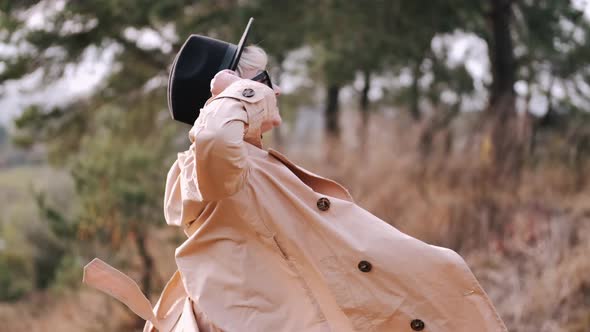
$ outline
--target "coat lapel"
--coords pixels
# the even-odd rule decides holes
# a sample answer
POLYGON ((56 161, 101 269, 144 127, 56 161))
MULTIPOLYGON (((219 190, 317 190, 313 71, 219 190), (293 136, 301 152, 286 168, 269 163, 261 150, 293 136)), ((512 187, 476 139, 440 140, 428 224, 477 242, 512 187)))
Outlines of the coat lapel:
POLYGON ((297 165, 290 161, 286 156, 271 148, 268 149, 268 154, 276 158, 288 168, 303 182, 316 192, 322 194, 353 202, 353 198, 345 187, 333 180, 320 176, 297 165))

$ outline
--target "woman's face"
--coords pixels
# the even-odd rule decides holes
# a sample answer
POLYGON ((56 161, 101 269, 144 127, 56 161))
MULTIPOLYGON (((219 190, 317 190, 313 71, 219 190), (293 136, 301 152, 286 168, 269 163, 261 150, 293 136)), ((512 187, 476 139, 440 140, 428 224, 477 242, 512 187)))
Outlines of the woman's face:
MULTIPOLYGON (((261 124, 261 133, 263 134, 271 130, 275 127, 281 126, 282 120, 278 107, 277 106, 276 110, 269 120, 265 121, 261 124)), ((280 87, 277 85, 273 85, 273 90, 275 91, 275 95, 278 97, 280 94, 280 87)))

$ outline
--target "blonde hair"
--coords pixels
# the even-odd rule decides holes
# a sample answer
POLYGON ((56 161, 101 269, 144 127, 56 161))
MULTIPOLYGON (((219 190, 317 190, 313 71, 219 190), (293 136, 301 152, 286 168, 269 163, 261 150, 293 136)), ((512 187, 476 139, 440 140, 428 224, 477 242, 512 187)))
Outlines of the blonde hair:
POLYGON ((261 48, 257 46, 253 45, 249 45, 244 48, 237 66, 236 71, 239 76, 242 77, 244 73, 248 72, 264 70, 266 68, 268 61, 268 56, 266 52, 261 48))

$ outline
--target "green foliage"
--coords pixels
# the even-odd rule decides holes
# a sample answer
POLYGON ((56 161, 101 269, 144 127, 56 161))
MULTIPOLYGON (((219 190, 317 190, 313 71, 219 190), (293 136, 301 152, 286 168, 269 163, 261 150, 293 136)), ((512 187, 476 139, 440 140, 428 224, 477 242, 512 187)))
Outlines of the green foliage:
POLYGON ((520 78, 528 82, 539 84, 543 78, 539 77, 544 72, 549 72, 550 80, 559 79, 570 80, 573 84, 577 84, 575 77, 585 72, 583 65, 590 54, 590 47, 581 36, 590 34, 590 24, 583 16, 583 12, 574 9, 569 2, 549 1, 542 1, 534 3, 519 2, 515 9, 517 13, 516 22, 516 38, 522 48, 518 55, 518 60, 521 65, 521 69, 518 74, 520 78))
POLYGON ((0 267, 4 285, 10 285, 0 292, 0 298, 16 299, 36 289, 49 287, 55 281, 63 255, 67 250, 74 240, 64 235, 61 229, 73 227, 64 223, 71 222, 72 209, 77 205, 77 201, 72 192, 71 181, 63 173, 44 167, 20 167, 8 169, 0 169, 0 198, 4 204, 0 210, 0 255, 4 265, 0 267), (55 215, 59 211, 59 216, 55 215), (10 268, 14 264, 14 269, 10 268))
POLYGON ((60 239, 50 232, 40 229, 31 229, 27 235, 27 240, 34 245, 33 263, 35 274, 35 287, 38 289, 43 289, 47 288, 51 285, 55 278, 57 268, 62 258, 66 252, 66 244, 61 242, 60 239))
POLYGON ((51 287, 57 294, 61 294, 71 289, 76 289, 81 285, 80 280, 82 280, 83 274, 83 264, 78 256, 71 253, 64 256, 56 267, 55 277, 51 287))
MULTIPOLYGON (((98 236, 101 240, 118 247, 129 232, 140 227, 147 227, 151 224, 161 223, 161 192, 167 167, 166 163, 168 152, 165 148, 167 140, 164 135, 159 137, 161 141, 148 138, 132 140, 122 138, 120 130, 127 131, 126 125, 115 120, 121 118, 121 110, 113 110, 104 121, 114 122, 97 136, 84 139, 81 151, 72 163, 71 170, 81 202, 83 211, 80 217, 80 236, 98 236)), ((165 134, 164 130, 159 133, 165 134)))
POLYGON ((33 270, 31 262, 27 257, 11 252, 0 251, 0 301, 10 301, 15 300, 32 290, 34 285, 32 283, 33 270))
POLYGON ((6 128, 4 126, 0 125, 0 147, 4 145, 6 142, 8 137, 8 133, 6 128))

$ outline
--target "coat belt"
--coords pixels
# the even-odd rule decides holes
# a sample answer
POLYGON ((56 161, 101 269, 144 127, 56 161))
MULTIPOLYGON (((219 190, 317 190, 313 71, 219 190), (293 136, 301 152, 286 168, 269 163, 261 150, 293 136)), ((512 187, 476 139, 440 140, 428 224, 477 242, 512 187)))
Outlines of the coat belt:
POLYGON ((95 258, 84 267, 83 283, 93 287, 117 299, 127 306, 136 314, 145 320, 151 322, 154 327, 161 331, 161 324, 155 314, 152 306, 150 302, 140 289, 136 282, 120 271, 97 258, 95 258))

